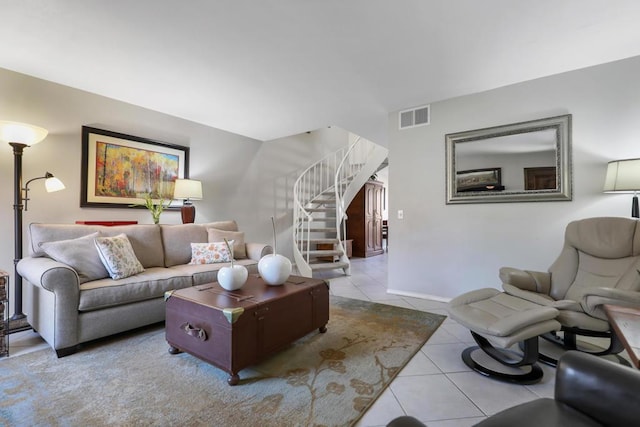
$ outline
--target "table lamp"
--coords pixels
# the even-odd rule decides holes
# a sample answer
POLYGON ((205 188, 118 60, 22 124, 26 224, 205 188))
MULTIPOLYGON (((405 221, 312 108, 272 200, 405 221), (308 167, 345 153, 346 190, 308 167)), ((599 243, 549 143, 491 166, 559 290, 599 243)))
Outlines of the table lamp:
POLYGON ((183 204, 181 208, 182 223, 193 223, 195 220, 195 207, 192 203, 192 200, 201 200, 203 197, 201 181, 188 179, 176 179, 174 190, 174 199, 183 199, 183 204))

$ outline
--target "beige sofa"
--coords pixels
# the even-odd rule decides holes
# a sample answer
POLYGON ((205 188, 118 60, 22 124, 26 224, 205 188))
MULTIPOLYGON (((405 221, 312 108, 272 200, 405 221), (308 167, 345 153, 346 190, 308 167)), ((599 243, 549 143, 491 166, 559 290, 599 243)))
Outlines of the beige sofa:
MULTIPOLYGON (((76 352, 81 343, 161 321, 165 319, 164 295, 165 291, 216 281, 218 270, 230 263, 190 264, 192 256, 191 243, 207 243, 211 233, 239 236, 236 221, 221 221, 205 224, 101 226, 69 224, 31 224, 29 229, 30 255, 18 262, 17 271, 24 279, 24 291, 23 309, 31 325, 61 357, 76 352), (96 249, 94 236, 112 237, 122 234, 126 235, 143 271, 123 279, 112 279, 104 267, 96 249)), ((235 257, 237 264, 245 265, 250 273, 257 273, 257 264, 261 257, 272 252, 271 246, 257 243, 245 243, 246 258, 235 257)), ((242 238, 237 238, 236 243, 242 243, 242 238)))

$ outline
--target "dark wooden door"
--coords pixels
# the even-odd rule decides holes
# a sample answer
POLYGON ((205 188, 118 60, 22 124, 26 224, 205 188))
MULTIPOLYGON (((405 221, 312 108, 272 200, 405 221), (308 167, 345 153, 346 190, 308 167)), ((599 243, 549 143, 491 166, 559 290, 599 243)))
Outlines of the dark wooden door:
POLYGON ((383 195, 383 183, 375 181, 368 181, 358 193, 349 206, 347 210, 347 233, 348 239, 353 239, 352 248, 353 256, 360 257, 366 257, 376 255, 383 253, 382 240, 382 217, 383 195))

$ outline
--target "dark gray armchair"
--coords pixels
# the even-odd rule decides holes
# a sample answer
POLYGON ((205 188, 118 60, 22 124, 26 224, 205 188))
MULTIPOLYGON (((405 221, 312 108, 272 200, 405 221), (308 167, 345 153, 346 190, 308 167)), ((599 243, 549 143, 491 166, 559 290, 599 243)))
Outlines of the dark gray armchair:
MULTIPOLYGON (((568 351, 560 359, 557 367, 554 399, 542 398, 507 409, 492 416, 476 425, 477 427, 536 426, 569 426, 573 427, 588 426, 625 426, 640 425, 640 371, 588 354, 575 351, 568 351)), ((409 415, 393 419, 386 427, 424 427, 423 423, 409 415)))

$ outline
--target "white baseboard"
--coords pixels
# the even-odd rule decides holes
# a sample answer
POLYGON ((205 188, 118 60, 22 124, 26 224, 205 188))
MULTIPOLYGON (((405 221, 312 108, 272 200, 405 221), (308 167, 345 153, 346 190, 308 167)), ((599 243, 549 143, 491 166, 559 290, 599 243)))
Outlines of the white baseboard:
POLYGON ((400 290, 391 289, 387 289, 387 293, 390 294, 402 296, 413 297, 422 299, 426 299, 433 300, 446 303, 450 302, 452 298, 449 298, 421 293, 411 292, 400 290))

